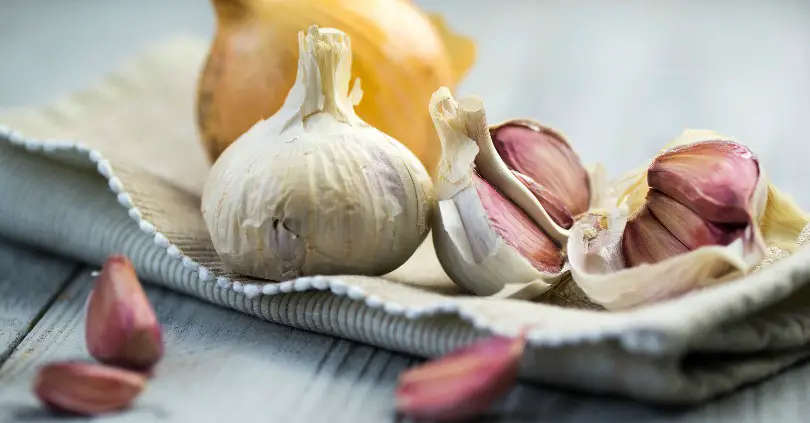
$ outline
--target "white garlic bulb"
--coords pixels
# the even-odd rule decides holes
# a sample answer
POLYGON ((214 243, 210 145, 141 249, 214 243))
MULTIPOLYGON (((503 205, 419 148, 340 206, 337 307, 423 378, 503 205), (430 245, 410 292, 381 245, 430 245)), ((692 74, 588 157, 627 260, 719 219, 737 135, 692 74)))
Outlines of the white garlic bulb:
POLYGON ((357 82, 349 95, 351 53, 349 37, 339 30, 314 26, 299 34, 299 67, 296 81, 281 109, 273 116, 256 124, 232 144, 214 164, 204 189, 201 209, 215 249, 229 271, 272 280, 279 280, 314 274, 346 274, 381 275, 394 270, 409 258, 427 235, 434 200, 430 176, 415 155, 399 142, 367 124, 356 115, 353 108, 361 97, 357 82))

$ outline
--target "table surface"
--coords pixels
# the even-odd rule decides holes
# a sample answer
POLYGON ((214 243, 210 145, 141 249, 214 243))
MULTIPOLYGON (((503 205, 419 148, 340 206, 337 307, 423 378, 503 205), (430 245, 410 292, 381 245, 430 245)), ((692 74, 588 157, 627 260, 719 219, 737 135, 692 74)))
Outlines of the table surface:
MULTIPOLYGON (((797 0, 746 2, 659 1, 571 2, 513 2, 459 1, 419 1, 428 9, 444 12, 455 29, 474 36, 479 44, 479 62, 460 89, 486 98, 493 120, 514 116, 543 116, 580 141, 584 161, 604 161, 611 172, 636 166, 685 126, 709 127, 741 137, 754 147, 775 183, 794 193, 804 208, 810 206, 810 194, 801 186, 810 174, 802 159, 807 156, 810 103, 810 4, 797 0)), ((391 405, 397 376, 418 359, 369 346, 280 326, 217 307, 150 285, 147 291, 166 330, 167 353, 154 380, 132 411, 97 419, 101 421, 217 422, 230 417, 236 420, 281 421, 379 422, 395 420, 391 405)), ((208 3, 198 0, 133 0, 110 2, 86 0, 0 0, 0 107, 44 104, 78 88, 88 86, 136 52, 173 34, 212 35, 213 19, 208 3)), ((83 305, 93 278, 92 267, 0 240, 0 422, 61 422, 41 409, 29 391, 37 367, 51 360, 86 357, 83 335, 83 305)), ((800 422, 809 414, 810 364, 801 364, 769 380, 693 409, 661 409, 616 398, 598 397, 546 387, 519 385, 479 421, 581 422, 606 421, 699 422, 800 422)))

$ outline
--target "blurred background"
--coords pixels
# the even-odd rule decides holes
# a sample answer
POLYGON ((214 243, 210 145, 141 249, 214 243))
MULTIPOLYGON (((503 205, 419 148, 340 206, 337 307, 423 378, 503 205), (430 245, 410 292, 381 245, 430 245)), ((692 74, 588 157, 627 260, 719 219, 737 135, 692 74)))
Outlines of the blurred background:
MULTIPOLYGON (((753 148, 778 186, 793 194, 805 209, 810 209, 810 191, 805 187, 808 176, 810 118, 810 2, 801 0, 696 1, 680 0, 575 0, 416 0, 425 10, 443 13, 452 29, 477 41, 478 60, 458 91, 483 97, 492 122, 513 117, 531 117, 566 132, 585 163, 603 162, 612 176, 640 165, 686 127, 712 129, 738 138, 753 148)), ((0 0, 0 108, 43 105, 78 89, 90 87, 105 74, 118 68, 126 59, 175 35, 187 35, 211 39, 215 26, 213 9, 207 0, 0 0)))

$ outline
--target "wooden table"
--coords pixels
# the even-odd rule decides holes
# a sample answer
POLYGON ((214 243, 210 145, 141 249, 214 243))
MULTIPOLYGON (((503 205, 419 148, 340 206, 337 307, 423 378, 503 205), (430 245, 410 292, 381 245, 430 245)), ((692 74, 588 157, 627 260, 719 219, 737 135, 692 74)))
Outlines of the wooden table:
MULTIPOLYGON (((146 290, 165 328, 167 351, 152 382, 133 410, 97 420, 115 422, 220 422, 230 418, 235 421, 298 422, 320 421, 353 423, 394 421, 393 394, 398 374, 419 359, 377 348, 273 324, 150 285, 146 290)), ((0 422, 58 422, 65 418, 55 418, 38 405, 30 390, 37 367, 54 360, 88 357, 84 341, 84 304, 93 280, 91 273, 97 269, 0 240, 0 422)), ((810 364, 804 364, 768 381, 694 409, 663 409, 616 398, 597 397, 545 387, 520 384, 479 422, 621 422, 632 421, 677 422, 804 422, 810 410, 807 400, 810 389, 810 364)))
MULTIPOLYGON (((493 2, 471 1, 459 9, 460 1, 422 1, 428 8, 446 11, 459 29, 480 36, 482 62, 464 85, 489 99, 496 118, 511 113, 547 117, 570 130, 589 147, 581 155, 588 161, 611 156, 610 171, 637 165, 685 123, 732 129, 742 137, 758 138, 763 161, 771 166, 773 179, 808 206, 810 197, 800 183, 808 177, 807 166, 799 160, 783 161, 778 157, 807 156, 810 107, 810 29, 810 7, 802 1, 754 2, 744 7, 734 2, 660 1, 654 6, 638 1, 601 2, 594 0, 568 7, 561 2, 515 2, 494 9, 493 2), (721 64, 708 58, 677 67, 685 52, 682 39, 695 40, 711 29, 707 43, 739 45, 719 38, 725 31, 743 37, 748 50, 726 52, 721 64), (626 135, 629 143, 651 136, 662 141, 634 149, 601 143, 599 135, 608 132, 626 135), (523 35, 524 49, 530 43, 538 53, 521 62, 521 46, 495 37, 511 28, 523 35), (711 73, 698 84, 683 84, 687 76, 677 73, 692 66, 711 73), (722 81, 742 79, 766 82, 761 86, 722 87, 722 81), (648 119, 640 97, 659 106, 659 119, 648 119), (506 92, 491 80, 493 68, 514 85, 506 92), (530 66, 533 59, 552 56, 544 68, 530 66), (565 67, 590 61, 604 64, 587 69, 565 67), (588 31, 614 30, 612 37, 588 36, 588 31), (648 44, 638 31, 654 34, 660 44, 648 44), (758 101, 762 108, 748 115, 741 109, 758 101), (653 74, 636 71, 643 66, 669 70, 653 74), (641 89, 655 77, 660 91, 641 89), (728 31, 712 27, 721 14, 728 31), (724 93, 719 99, 703 94, 708 89, 724 93), (660 23, 671 23, 667 37, 661 34, 660 23), (593 46, 600 39, 610 55, 593 46), (746 56, 759 63, 733 62, 746 56), (587 74, 585 84, 569 81, 587 74), (668 57, 656 49, 666 44, 668 57), (603 65, 616 62, 613 72, 603 65)), ((152 286, 147 289, 166 331, 167 353, 154 380, 132 411, 98 420, 121 422, 220 422, 231 417, 235 421, 296 422, 300 421, 375 422, 395 420, 391 405, 397 375, 418 359, 378 348, 279 326, 152 286)), ((0 4, 0 106, 42 104, 90 83, 134 52, 175 32, 210 35, 213 21, 207 3, 199 0, 150 0, 105 2, 86 0, 3 0, 0 4)), ((0 422, 57 422, 38 406, 29 389, 37 367, 52 360, 87 357, 83 337, 83 307, 95 268, 0 240, 0 422)), ((544 387, 519 385, 480 421, 510 421, 588 422, 597 421, 713 422, 796 422, 810 420, 810 364, 804 364, 764 382, 698 408, 682 410, 661 409, 620 399, 596 397, 544 387)))

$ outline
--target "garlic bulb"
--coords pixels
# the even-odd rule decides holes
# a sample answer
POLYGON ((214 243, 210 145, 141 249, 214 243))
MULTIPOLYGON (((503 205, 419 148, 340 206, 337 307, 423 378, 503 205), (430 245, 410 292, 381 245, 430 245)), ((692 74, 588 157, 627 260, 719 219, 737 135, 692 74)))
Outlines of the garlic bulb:
MULTIPOLYGON (((492 295, 502 290, 506 284, 522 284, 537 294, 547 290, 566 273, 565 255, 561 247, 568 235, 568 231, 556 223, 546 206, 552 204, 556 212, 565 208, 557 193, 551 192, 526 175, 509 167, 499 155, 488 129, 482 101, 475 97, 467 97, 456 102, 447 88, 440 88, 433 96, 430 103, 430 112, 442 145, 442 153, 437 171, 436 192, 439 202, 433 225, 433 239, 437 255, 444 270, 456 284, 478 295, 492 295)), ((588 189, 587 181, 582 181, 582 189, 588 189)), ((534 136, 524 138, 535 142, 534 136)))
POLYGON ((256 124, 229 147, 214 164, 203 191, 202 212, 215 249, 230 271, 271 280, 278 280, 313 274, 341 274, 381 275, 396 269, 409 258, 427 235, 433 201, 432 184, 424 167, 410 151, 397 141, 365 123, 354 113, 353 106, 361 99, 358 84, 349 95, 351 56, 350 38, 339 30, 311 26, 306 33, 299 33, 299 65, 297 79, 281 109, 273 116, 256 124))
POLYGON ((615 189, 620 192, 618 207, 609 213, 591 215, 574 224, 568 243, 569 262, 574 280, 591 299, 610 309, 622 309, 675 297, 697 288, 730 280, 750 272, 764 259, 769 246, 780 245, 794 250, 800 231, 810 220, 791 200, 773 187, 753 153, 744 145, 728 137, 709 131, 687 130, 652 161, 648 167, 620 180, 615 189))
POLYGON ((339 28, 352 38, 354 62, 353 74, 362 80, 368 97, 356 109, 357 114, 366 122, 398 140, 411 150, 432 173, 439 157, 439 143, 424 108, 435 89, 441 85, 457 86, 475 60, 476 50, 473 40, 452 31, 442 16, 425 12, 412 0, 293 0, 277 1, 255 0, 211 0, 216 12, 216 32, 205 67, 200 76, 197 97, 198 124, 208 156, 214 161, 227 146, 259 120, 275 114, 282 105, 296 77, 298 32, 310 24, 339 28), (396 113, 390 110, 396 104, 396 113))

